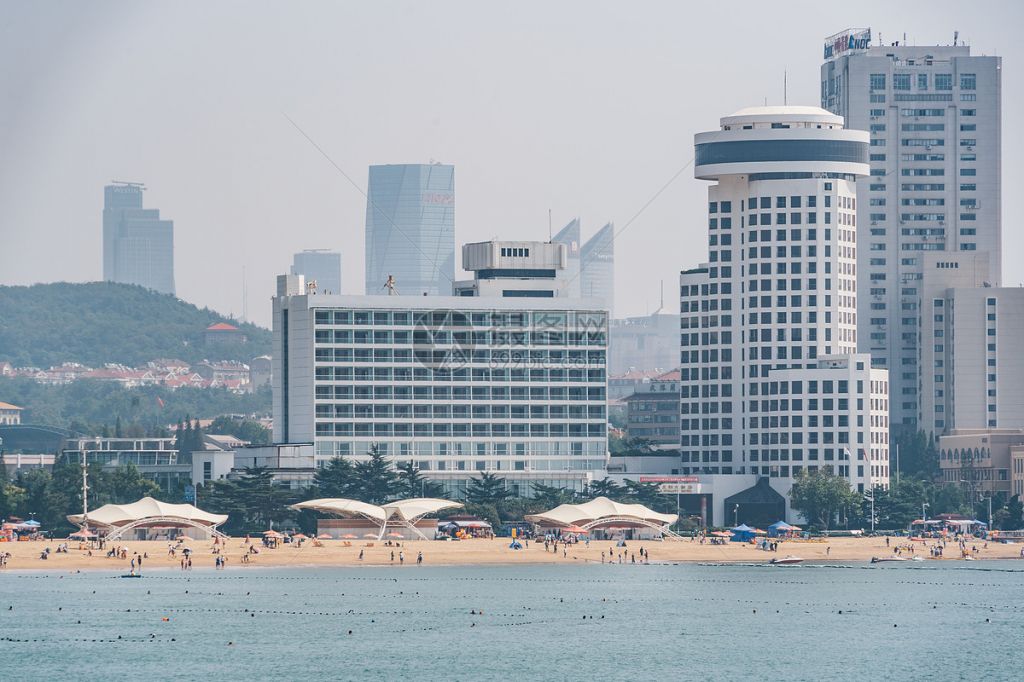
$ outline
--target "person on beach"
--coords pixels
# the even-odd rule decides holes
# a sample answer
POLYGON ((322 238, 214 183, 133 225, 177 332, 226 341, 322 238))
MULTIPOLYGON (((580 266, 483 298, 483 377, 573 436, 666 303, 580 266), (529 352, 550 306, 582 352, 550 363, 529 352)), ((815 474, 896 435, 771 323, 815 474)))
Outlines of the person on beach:
POLYGON ((417 561, 417 565, 421 565, 423 561, 423 554, 421 550, 419 553, 418 551, 417 561))
POLYGON ((404 565, 404 551, 400 551, 399 553, 399 557, 400 565, 404 565))
POLYGON ((392 550, 391 552, 390 559, 392 563, 394 562, 395 558, 395 552, 392 550))
POLYGON ((358 560, 362 561, 364 557, 364 550, 361 549, 359 553, 358 560))

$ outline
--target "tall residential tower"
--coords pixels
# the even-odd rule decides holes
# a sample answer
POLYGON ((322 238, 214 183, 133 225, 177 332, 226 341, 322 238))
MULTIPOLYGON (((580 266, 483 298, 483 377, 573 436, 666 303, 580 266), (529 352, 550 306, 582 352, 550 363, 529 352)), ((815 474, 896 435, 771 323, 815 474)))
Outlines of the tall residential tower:
POLYGON ((859 351, 871 354, 874 365, 890 369, 893 423, 932 430, 933 421, 930 415, 917 424, 924 397, 919 394, 919 375, 931 374, 933 367, 921 365, 922 345, 932 341, 921 336, 923 270, 928 252, 988 252, 988 269, 981 279, 993 287, 1001 282, 1001 58, 971 55, 968 45, 937 46, 871 45, 871 29, 852 29, 826 39, 821 76, 821 106, 845 118, 846 128, 870 132, 870 180, 856 183, 860 208, 859 315, 859 351))
POLYGON ((405 295, 450 295, 454 279, 455 249, 454 223, 455 203, 454 165, 428 164, 380 165, 370 167, 367 201, 365 259, 365 290, 368 295, 381 294, 389 276, 394 276, 397 293, 405 295))

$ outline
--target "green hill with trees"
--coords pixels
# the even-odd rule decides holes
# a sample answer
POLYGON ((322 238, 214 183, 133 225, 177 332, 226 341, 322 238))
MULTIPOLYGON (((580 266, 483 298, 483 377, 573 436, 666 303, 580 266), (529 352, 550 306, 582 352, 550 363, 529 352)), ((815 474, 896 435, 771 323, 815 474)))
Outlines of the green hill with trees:
POLYGON ((16 366, 48 367, 66 362, 77 362, 94 367, 109 363, 139 366, 157 358, 171 358, 193 363, 206 359, 248 361, 253 357, 270 353, 271 331, 254 325, 230 321, 248 335, 248 342, 204 346, 202 333, 209 325, 229 319, 209 308, 201 308, 171 296, 137 286, 108 282, 62 283, 25 286, 0 286, 0 359, 16 366))

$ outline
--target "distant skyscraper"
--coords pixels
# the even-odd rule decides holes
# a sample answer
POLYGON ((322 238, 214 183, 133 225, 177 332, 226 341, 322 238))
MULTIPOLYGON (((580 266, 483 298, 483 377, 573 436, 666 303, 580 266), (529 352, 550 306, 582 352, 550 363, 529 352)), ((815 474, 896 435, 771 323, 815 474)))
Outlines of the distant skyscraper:
POLYGON ((581 237, 579 218, 575 218, 552 237, 552 243, 565 244, 567 261, 565 276, 567 280, 569 295, 579 297, 581 288, 580 277, 581 237))
POLYGON ((142 193, 145 187, 136 183, 115 183, 105 187, 105 197, 103 217, 103 280, 138 285, 164 293, 175 294, 173 259, 173 221, 160 219, 159 209, 143 209, 142 193))
MULTIPOLYGON (((922 345, 932 340, 922 335, 919 320, 932 314, 921 300, 924 257, 928 252, 989 252, 988 271, 981 278, 993 286, 1000 286, 1001 270, 1001 57, 971 56, 969 46, 871 45, 871 29, 851 29, 826 40, 821 75, 821 106, 845 118, 846 128, 870 132, 870 179, 857 183, 860 235, 858 266, 858 307, 859 351, 870 353, 877 366, 890 368, 892 423, 915 426, 922 406, 933 402, 920 394, 919 375, 932 374, 932 366, 922 364, 922 345)), ((921 428, 933 429, 933 415, 925 415, 921 428)))
POLYGON ((306 282, 316 281, 318 293, 341 294, 341 253, 324 249, 316 250, 307 250, 294 254, 291 275, 303 274, 306 282))
POLYGON ((394 276, 397 293, 405 295, 451 295, 454 278, 455 250, 454 221, 455 205, 454 166, 439 164, 371 165, 369 172, 365 256, 365 289, 367 294, 377 294, 381 292, 389 275, 394 276))
POLYGON ((614 298, 614 224, 608 223, 602 228, 582 246, 580 254, 580 295, 587 298, 596 298, 602 300, 611 318, 613 314, 614 298))

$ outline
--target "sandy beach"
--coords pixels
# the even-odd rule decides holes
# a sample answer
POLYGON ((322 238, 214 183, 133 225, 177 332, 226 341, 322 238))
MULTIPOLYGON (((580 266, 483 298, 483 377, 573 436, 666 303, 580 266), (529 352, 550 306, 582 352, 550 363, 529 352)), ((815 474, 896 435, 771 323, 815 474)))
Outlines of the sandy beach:
MULTIPOLYGON (((570 545, 565 553, 545 551, 543 543, 530 542, 528 549, 511 550, 508 539, 475 539, 449 542, 439 541, 402 542, 400 547, 367 540, 354 541, 347 547, 340 541, 325 540, 320 548, 307 541, 300 547, 290 544, 274 549, 263 548, 246 563, 241 560, 247 547, 242 538, 229 538, 221 554, 227 557, 226 571, 244 570, 248 567, 337 566, 400 566, 400 552, 404 553, 404 567, 415 567, 417 554, 422 551, 425 565, 500 565, 601 562, 619 562, 618 555, 625 552, 622 562, 641 561, 639 550, 643 546, 651 562, 763 563, 774 557, 798 556, 811 563, 869 561, 873 556, 891 556, 892 548, 887 548, 884 537, 870 538, 841 538, 808 541, 788 540, 781 543, 777 552, 761 551, 748 544, 732 543, 713 545, 687 541, 643 542, 632 540, 624 550, 607 541, 570 545)), ((106 558, 106 551, 92 550, 92 557, 76 543, 69 543, 69 553, 55 553, 57 546, 64 540, 32 542, 0 543, 0 552, 10 552, 12 556, 4 570, 112 570, 128 572, 130 558, 136 553, 145 555, 143 570, 180 570, 180 552, 174 557, 169 556, 167 542, 139 542, 111 543, 127 548, 129 560, 106 558), (51 551, 48 560, 38 558, 47 546, 51 551)), ((1019 559, 1022 545, 976 542, 978 559, 1019 559)), ((192 541, 184 544, 192 549, 193 569, 214 569, 216 556, 211 541, 192 541)), ((891 538, 891 546, 914 544, 914 554, 904 551, 903 556, 920 556, 929 561, 960 561, 956 543, 948 542, 943 559, 931 559, 925 543, 891 538)))

